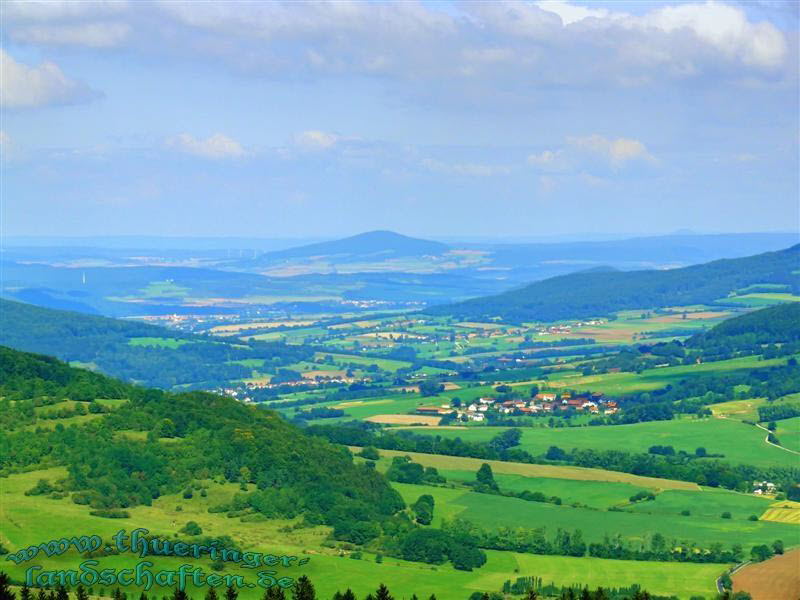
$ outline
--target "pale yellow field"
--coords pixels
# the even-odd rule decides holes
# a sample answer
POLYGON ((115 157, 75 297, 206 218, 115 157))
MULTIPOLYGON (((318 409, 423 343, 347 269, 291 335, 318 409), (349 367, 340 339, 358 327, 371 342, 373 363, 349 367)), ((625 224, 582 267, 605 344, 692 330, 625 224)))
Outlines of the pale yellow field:
POLYGON ((762 520, 796 524, 800 524, 800 502, 794 502, 785 500, 774 503, 770 506, 760 518, 762 520))
POLYGON ((382 399, 384 400, 364 401, 351 401, 340 403, 336 405, 332 406, 332 408, 340 409, 344 409, 350 407, 366 405, 371 405, 386 404, 394 401, 390 399, 382 399))
MULTIPOLYGON (((484 463, 488 463, 495 473, 522 475, 529 477, 543 477, 589 481, 620 482, 653 489, 664 490, 668 489, 700 491, 700 487, 696 483, 632 475, 630 474, 588 468, 529 464, 471 458, 386 450, 380 449, 379 453, 389 457, 409 455, 414 461, 423 465, 444 469, 476 471, 484 463)), ((349 447, 355 452, 361 451, 359 447, 349 447)))
POLYGON ((422 415, 409 415, 388 414, 384 415, 376 415, 366 418, 365 420, 370 422, 393 425, 398 424, 402 425, 417 424, 422 424, 434 426, 439 424, 441 418, 439 417, 422 415))
POLYGON ((302 320, 293 321, 291 320, 283 321, 271 321, 244 323, 225 325, 219 325, 211 328, 210 332, 221 334, 233 334, 241 331, 253 329, 265 329, 286 326, 306 326, 311 325, 316 321, 302 320))
POLYGON ((344 323, 333 325, 328 326, 327 328, 333 330, 342 329, 346 329, 354 327, 361 328, 367 328, 377 326, 381 321, 355 321, 357 322, 344 323))

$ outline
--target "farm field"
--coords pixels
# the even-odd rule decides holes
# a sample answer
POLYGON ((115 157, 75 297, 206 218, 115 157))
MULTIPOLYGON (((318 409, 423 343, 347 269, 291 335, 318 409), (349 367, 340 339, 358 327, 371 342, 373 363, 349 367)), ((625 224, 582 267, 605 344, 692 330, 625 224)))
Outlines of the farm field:
POLYGON ((732 575, 734 591, 748 591, 754 600, 794 600, 800 596, 800 571, 797 566, 800 562, 800 550, 795 550, 782 555, 776 556, 764 562, 749 564, 732 575))
MULTIPOLYGON (((471 458, 386 450, 379 450, 381 458, 378 462, 378 470, 386 470, 393 456, 409 456, 415 462, 442 470, 477 471, 483 463, 489 464, 495 474, 507 474, 535 478, 542 477, 547 478, 597 482, 618 482, 651 489, 668 489, 701 490, 696 483, 648 477, 599 469, 565 466, 530 464, 471 458)), ((350 447, 351 451, 358 452, 362 448, 350 447)))
MULTIPOLYGON (((523 428, 520 447, 535 455, 544 454, 551 445, 567 450, 573 449, 616 450, 624 449, 631 452, 646 452, 652 445, 672 445, 676 451, 683 450, 693 455, 697 447, 705 447, 709 453, 724 454, 724 460, 731 462, 767 466, 775 465, 796 466, 796 456, 765 443, 763 430, 737 421, 716 418, 696 419, 684 419, 648 422, 626 425, 616 425, 599 427, 531 428, 523 428)), ((506 428, 498 427, 474 427, 470 428, 430 428, 425 431, 446 438, 460 438, 465 441, 487 441, 506 428)))
POLYGON ((790 523, 800 525, 800 503, 786 500, 782 500, 771 504, 761 517, 762 520, 769 520, 779 522, 790 523))
MULTIPOLYGON (((185 499, 177 495, 163 496, 148 507, 141 506, 129 509, 131 519, 107 519, 89 515, 88 507, 75 504, 68 499, 54 500, 40 496, 25 496, 24 491, 31 488, 39 478, 46 477, 53 481, 66 474, 63 469, 57 468, 10 476, 5 479, 0 494, 0 542, 13 549, 50 540, 54 530, 63 536, 97 534, 107 540, 122 527, 129 531, 138 526, 146 527, 153 535, 170 536, 187 521, 194 520, 202 527, 204 535, 229 535, 246 550, 293 555, 311 560, 305 565, 278 570, 281 576, 309 575, 321 597, 329 597, 336 591, 350 587, 361 597, 374 590, 380 582, 386 582, 396 597, 408 597, 413 593, 435 594, 442 600, 461 600, 472 591, 499 591, 504 581, 524 575, 536 576, 560 585, 579 584, 618 586, 639 583, 655 593, 676 594, 683 599, 698 594, 711 594, 722 565, 680 564, 532 555, 495 551, 487 551, 488 563, 474 572, 457 571, 451 567, 411 563, 386 556, 379 565, 372 554, 365 552, 361 560, 352 560, 347 553, 320 545, 328 531, 323 527, 285 531, 289 521, 278 520, 243 523, 239 519, 206 512, 209 506, 231 497, 238 489, 237 485, 208 483, 208 496, 185 499)), ((62 556, 32 561, 48 569, 74 568, 81 558, 71 550, 62 556)), ((120 568, 132 566, 141 559, 134 555, 120 555, 100 558, 100 568, 120 568)), ((175 557, 158 557, 154 561, 159 569, 176 569, 187 560, 175 557)), ((223 573, 243 576, 251 582, 253 571, 226 563, 223 573)), ((244 588, 239 591, 242 598, 256 600, 264 594, 261 590, 244 588)), ((23 577, 25 565, 8 564, 9 575, 18 579, 23 577)), ((211 571, 209 561, 201 559, 195 563, 207 573, 211 571)), ((134 586, 127 592, 138 591, 134 586)))
POLYGON ((605 535, 612 537, 618 534, 628 541, 646 543, 653 534, 660 533, 674 546, 693 543, 706 548, 717 542, 729 547, 745 539, 754 544, 769 544, 781 538, 788 547, 800 544, 800 528, 793 525, 763 521, 749 521, 746 514, 734 519, 710 518, 703 516, 685 516, 660 513, 656 520, 649 514, 637 512, 607 511, 538 502, 461 490, 422 485, 393 483, 394 487, 400 491, 407 504, 414 503, 421 494, 431 494, 435 499, 434 525, 440 524, 442 518, 451 519, 456 516, 489 529, 521 527, 531 529, 545 527, 552 536, 558 528, 569 530, 580 529, 587 543, 601 541, 605 535))

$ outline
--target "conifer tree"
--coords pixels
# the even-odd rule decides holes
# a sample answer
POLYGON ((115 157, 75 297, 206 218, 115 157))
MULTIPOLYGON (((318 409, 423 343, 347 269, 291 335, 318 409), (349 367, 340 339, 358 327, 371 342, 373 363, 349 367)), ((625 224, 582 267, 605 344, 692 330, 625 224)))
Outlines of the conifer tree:
POLYGON ((8 576, 4 573, 0 572, 0 600, 16 600, 16 595, 10 590, 10 580, 8 576))
POLYGON ((302 575, 297 581, 292 590, 292 600, 316 600, 315 590, 311 582, 306 575, 302 575))
POLYGON ((376 592, 376 600, 394 600, 389 591, 387 587, 383 583, 382 582, 376 592))

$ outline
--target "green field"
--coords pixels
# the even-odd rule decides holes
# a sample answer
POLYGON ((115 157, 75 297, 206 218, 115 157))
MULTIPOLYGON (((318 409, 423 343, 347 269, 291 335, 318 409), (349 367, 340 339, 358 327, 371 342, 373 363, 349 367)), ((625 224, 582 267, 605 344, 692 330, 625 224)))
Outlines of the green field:
MULTIPOLYGON (((782 446, 795 452, 800 452, 800 417, 781 420, 776 422, 777 428, 774 433, 782 446)), ((795 464, 800 463, 800 456, 795 455, 795 464)))
MULTIPOLYGON (((734 463, 751 464, 761 466, 797 466, 796 456, 765 443, 764 434, 760 429, 734 420, 717 418, 697 419, 686 419, 644 422, 635 424, 594 427, 551 428, 523 428, 520 448, 536 455, 544 454, 550 446, 557 446, 563 449, 625 450, 631 452, 647 452, 652 445, 672 445, 676 451, 683 450, 693 454, 698 447, 705 447, 709 453, 725 454, 724 460, 734 463)), ((433 434, 448 438, 460 438, 465 441, 487 441, 506 428, 496 427, 448 428, 429 427, 416 432, 433 434)))
MULTIPOLYGON (((794 525, 764 521, 748 521, 751 511, 732 519, 721 519, 721 508, 715 518, 699 515, 684 516, 667 512, 658 512, 658 518, 640 511, 610 511, 526 501, 520 499, 431 486, 394 483, 407 503, 413 503, 421 494, 431 494, 435 499, 434 525, 440 523, 442 518, 451 519, 456 516, 490 529, 521 527, 531 529, 544 527, 553 535, 558 528, 570 530, 581 529, 586 542, 600 542, 606 534, 611 537, 618 534, 629 541, 646 543, 653 534, 660 533, 674 546, 694 543, 703 547, 718 543, 728 546, 747 540, 748 544, 770 543, 781 538, 788 546, 800 544, 800 528, 794 525)), ((703 494, 700 492, 686 492, 686 494, 703 494)), ((730 504, 737 504, 732 498, 730 504)))
MULTIPOLYGON (((450 567, 411 563, 388 557, 379 565, 368 552, 361 561, 351 559, 348 552, 321 546, 328 528, 286 529, 287 521, 265 521, 245 523, 217 513, 209 514, 206 508, 228 498, 239 489, 237 485, 208 483, 208 498, 202 498, 197 494, 189 501, 175 494, 157 499, 151 507, 141 506, 129 509, 131 519, 108 519, 90 516, 88 507, 74 504, 68 499, 54 500, 39 496, 25 496, 22 492, 31 488, 41 476, 54 481, 66 474, 61 468, 6 477, 0 490, 0 541, 12 550, 52 539, 54 530, 63 536, 98 534, 106 540, 121 528, 145 527, 160 537, 172 537, 186 521, 195 520, 203 529, 204 535, 229 535, 245 549, 276 554, 287 554, 310 559, 307 565, 278 569, 279 575, 294 577, 307 573, 322 598, 330 597, 334 591, 351 587, 361 598, 385 581, 397 598, 434 593, 441 600, 464 600, 472 591, 498 591, 505 580, 533 574, 561 585, 580 583, 591 585, 618 586, 638 583, 654 593, 675 594, 687 599, 694 594, 710 595, 722 565, 660 563, 530 555, 507 552, 489 551, 487 564, 473 572, 458 571, 450 567)), ((21 579, 27 566, 37 564, 46 569, 74 569, 83 558, 71 551, 59 557, 39 558, 19 567, 9 563, 6 568, 12 577, 21 579)), ((188 561, 183 558, 155 557, 155 569, 175 569, 187 562, 200 567, 207 573, 211 572, 209 560, 188 561)), ((132 566, 141 559, 128 554, 100 558, 100 568, 132 566)), ((242 574, 248 581, 253 581, 253 571, 226 564, 222 574, 242 574)), ((255 600, 263 595, 262 590, 243 588, 240 592, 242 599, 255 600)), ((205 592, 190 586, 188 592, 196 597, 205 592)), ((93 593, 110 595, 111 589, 96 588, 93 593)), ((170 589, 156 587, 151 592, 170 594, 170 589)), ((138 589, 125 588, 129 595, 138 589)))

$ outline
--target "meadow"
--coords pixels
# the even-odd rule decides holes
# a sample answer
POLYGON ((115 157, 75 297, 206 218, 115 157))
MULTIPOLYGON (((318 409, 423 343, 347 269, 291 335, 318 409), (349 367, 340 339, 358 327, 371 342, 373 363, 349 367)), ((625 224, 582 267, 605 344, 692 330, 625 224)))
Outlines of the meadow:
POLYGON ((451 489, 424 485, 394 483, 394 487, 399 490, 407 503, 412 503, 423 494, 431 494, 435 500, 434 525, 441 523, 441 519, 463 518, 489 529, 521 527, 531 529, 545 527, 552 536, 558 528, 569 530, 580 529, 586 542, 600 542, 606 535, 612 537, 618 534, 630 542, 647 544, 654 534, 661 533, 673 547, 693 543, 706 548, 715 543, 720 543, 728 547, 746 540, 748 544, 769 544, 781 538, 788 547, 800 544, 800 529, 794 525, 767 521, 749 521, 749 514, 740 513, 736 518, 726 519, 721 517, 721 510, 713 518, 704 515, 690 516, 659 512, 656 520, 648 513, 627 510, 611 511, 527 501, 515 498, 466 491, 462 488, 451 489))
MULTIPOLYGON (((693 419, 685 418, 667 421, 653 421, 633 424, 596 427, 523 428, 520 448, 536 455, 544 454, 550 446, 556 446, 565 450, 573 449, 616 450, 647 453, 650 447, 656 445, 671 445, 678 451, 683 450, 693 455, 698 447, 705 447, 709 454, 723 454, 725 461, 763 466, 797 466, 797 456, 765 443, 763 431, 753 426, 734 420, 718 418, 693 419)), ((424 432, 447 438, 460 438, 465 441, 487 441, 506 428, 498 427, 446 428, 428 427, 424 432)))
MULTIPOLYGON (((65 475, 65 470, 57 468, 10 476, 4 480, 0 496, 0 542, 12 550, 52 539, 54 530, 63 536, 98 534, 107 540, 120 529, 143 527, 160 537, 178 538, 177 530, 190 520, 197 522, 205 535, 229 535, 245 550, 291 555, 311 559, 304 566, 278 569, 278 576, 298 577, 301 573, 309 576, 321 597, 328 598, 336 591, 349 587, 362 597, 385 581, 396 597, 407 597, 416 592, 421 596, 433 593, 441 600, 464 600, 474 591, 498 591, 504 582, 524 575, 537 576, 560 585, 578 584, 617 586, 638 583, 655 593, 674 594, 686 599, 693 595, 710 595, 722 565, 663 563, 530 555, 489 550, 487 564, 473 572, 458 571, 449 566, 412 563, 389 557, 378 563, 374 554, 364 553, 360 560, 351 559, 349 551, 321 545, 329 530, 323 527, 293 529, 291 521, 279 520, 247 522, 207 511, 208 507, 230 498, 238 489, 237 485, 206 482, 207 497, 184 498, 177 494, 158 498, 151 507, 141 506, 128 509, 130 519, 107 519, 90 515, 88 507, 75 504, 68 500, 24 495, 42 476, 54 481, 65 475)), ((10 562, 5 567, 13 578, 21 580, 27 567, 33 564, 49 569, 75 569, 82 559, 73 550, 57 557, 36 559, 17 567, 10 562)), ((153 560, 156 569, 176 569, 186 562, 201 567, 206 574, 213 572, 209 560, 188 561, 184 558, 158 557, 153 560)), ((140 559, 133 554, 99 557, 100 568, 120 568, 134 566, 140 559)), ((247 583, 254 580, 253 570, 226 563, 220 573, 244 576, 247 583)), ((260 589, 242 588, 239 595, 246 600, 256 600, 264 594, 260 589)), ((189 586, 189 594, 197 598, 206 591, 189 586)), ((171 589, 155 587, 151 594, 169 594, 171 589)), ((110 595, 111 589, 94 588, 96 595, 110 595)), ((125 589, 130 594, 139 592, 133 587, 125 589)))

